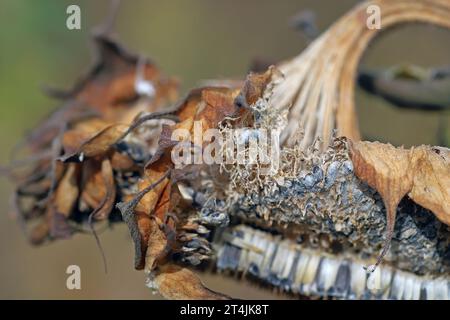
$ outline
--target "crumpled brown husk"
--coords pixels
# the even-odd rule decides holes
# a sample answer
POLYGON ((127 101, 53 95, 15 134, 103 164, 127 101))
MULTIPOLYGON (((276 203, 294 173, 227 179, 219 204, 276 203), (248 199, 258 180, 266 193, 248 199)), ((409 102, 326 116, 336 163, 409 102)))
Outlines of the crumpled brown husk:
POLYGON ((188 269, 172 264, 168 264, 161 267, 161 271, 157 272, 153 280, 157 289, 158 289, 161 295, 168 299, 183 300, 228 300, 230 297, 213 291, 205 287, 198 276, 188 269))
POLYGON ((414 147, 410 149, 398 148, 391 145, 377 142, 355 142, 349 141, 351 158, 353 162, 355 175, 379 192, 385 204, 387 217, 387 232, 385 245, 376 265, 380 263, 381 259, 387 251, 393 235, 397 206, 402 198, 407 195, 416 203, 432 211, 439 220, 450 226, 450 150, 446 148, 425 146, 414 147))

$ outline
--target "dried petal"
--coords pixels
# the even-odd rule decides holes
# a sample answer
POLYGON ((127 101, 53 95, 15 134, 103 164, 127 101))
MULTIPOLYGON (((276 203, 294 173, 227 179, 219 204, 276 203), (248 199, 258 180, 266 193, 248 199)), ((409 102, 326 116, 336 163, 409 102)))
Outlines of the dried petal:
POLYGON ((154 270, 157 266, 158 261, 166 256, 168 246, 168 242, 164 233, 159 226, 157 221, 160 219, 151 219, 150 227, 148 233, 148 240, 146 253, 145 258, 145 267, 146 271, 150 272, 154 270))
POLYGON ((98 220, 102 220, 107 219, 109 215, 114 207, 115 200, 116 196, 116 190, 111 162, 107 159, 104 159, 101 164, 101 173, 103 184, 105 188, 102 202, 97 206, 95 212, 94 217, 98 220))
POLYGON ((450 150, 446 148, 433 148, 422 146, 412 150, 411 159, 414 168, 413 173, 414 178, 412 189, 408 195, 412 200, 433 212, 440 221, 450 226, 450 150))
POLYGON ((79 195, 79 166, 76 164, 69 164, 64 176, 58 186, 55 192, 54 203, 55 208, 56 212, 62 215, 67 218, 69 217, 74 207, 79 195))
POLYGON ((369 269, 374 270, 388 250, 393 234, 397 207, 401 199, 408 193, 412 200, 430 210, 443 222, 450 226, 450 176, 449 153, 448 149, 422 146, 408 150, 401 148, 396 148, 391 145, 377 142, 355 142, 349 141, 351 158, 353 162, 355 175, 379 192, 385 203, 387 219, 387 233, 383 249, 375 265, 369 269))
POLYGON ((215 88, 213 89, 204 89, 202 92, 202 98, 206 105, 201 109, 200 108, 195 118, 195 121, 202 121, 202 129, 205 130, 215 128, 217 128, 218 124, 227 117, 235 116, 239 110, 235 105, 234 100, 238 92, 234 90, 220 90, 215 88))
POLYGON ((230 299, 230 297, 213 291, 205 287, 198 276, 188 269, 172 264, 167 264, 162 266, 161 266, 155 276, 154 282, 161 295, 168 299, 185 300, 223 300, 230 299))
POLYGON ((248 74, 242 90, 236 98, 235 102, 238 107, 248 107, 254 104, 258 99, 262 98, 267 86, 273 81, 276 81, 277 78, 281 78, 282 76, 281 72, 273 66, 270 66, 265 73, 254 73, 252 72, 248 74))
POLYGON ((111 125, 102 130, 89 139, 83 143, 75 153, 64 156, 61 161, 66 162, 73 161, 82 162, 86 158, 101 156, 110 150, 110 149, 123 134, 127 131, 128 127, 127 125, 119 124, 114 124, 116 125, 111 125))

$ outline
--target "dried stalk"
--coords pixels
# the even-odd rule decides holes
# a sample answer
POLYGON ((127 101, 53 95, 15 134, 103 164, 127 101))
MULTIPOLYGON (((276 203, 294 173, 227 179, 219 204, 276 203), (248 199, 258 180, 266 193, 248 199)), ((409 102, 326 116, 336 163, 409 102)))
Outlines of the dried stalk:
POLYGON ((319 138, 322 142, 322 151, 328 146, 333 132, 336 128, 339 136, 345 136, 354 140, 359 140, 360 136, 354 102, 355 80, 358 64, 364 52, 371 40, 381 32, 401 23, 416 22, 430 23, 441 27, 450 28, 450 2, 445 0, 375 0, 363 2, 335 23, 303 52, 292 60, 282 63, 278 66, 285 76, 285 80, 275 89, 273 100, 273 106, 281 111, 289 107, 288 125, 282 136, 283 142, 290 147, 295 144, 294 138, 299 129, 305 133, 299 145, 304 148, 309 146, 319 138), (369 5, 378 5, 381 10, 382 25, 380 30, 368 28, 366 24, 367 15, 366 10, 369 5))

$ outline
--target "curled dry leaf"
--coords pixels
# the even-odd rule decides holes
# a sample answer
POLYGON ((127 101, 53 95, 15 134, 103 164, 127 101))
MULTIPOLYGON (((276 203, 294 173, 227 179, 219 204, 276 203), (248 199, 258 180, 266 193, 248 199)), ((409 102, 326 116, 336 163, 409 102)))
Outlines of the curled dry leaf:
POLYGON ((97 134, 112 124, 99 118, 93 118, 91 119, 87 119, 83 121, 78 122, 72 126, 69 130, 65 131, 62 137, 62 146, 64 151, 66 155, 76 154, 78 150, 82 147, 82 145, 91 139, 97 134))
MULTIPOLYGON (((161 207, 159 214, 164 216, 167 212, 167 206, 163 204, 166 203, 170 194, 170 185, 169 178, 167 174, 168 169, 164 165, 164 161, 159 160, 157 163, 160 167, 146 170, 146 178, 139 183, 139 191, 145 193, 137 205, 135 209, 137 216, 137 225, 140 237, 140 253, 136 247, 136 251, 139 255, 135 256, 135 265, 136 269, 143 269, 146 263, 145 258, 148 253, 149 244, 156 240, 150 238, 156 234, 152 230, 157 207, 161 207), (147 192, 145 192, 149 186, 154 186, 147 192)), ((149 248, 152 250, 155 248, 149 248)))
POLYGON ((138 167, 135 163, 133 159, 129 156, 125 154, 115 151, 111 156, 111 165, 114 170, 123 171, 133 171, 138 169, 138 167))
POLYGON ((351 158, 353 162, 355 175, 378 191, 383 199, 386 208, 387 220, 387 232, 384 247, 373 269, 381 262, 389 247, 393 234, 397 207, 401 199, 407 194, 414 201, 420 205, 432 211, 439 220, 450 226, 450 149, 426 146, 414 147, 408 150, 401 148, 396 148, 391 145, 377 142, 355 142, 349 141, 351 158))
POLYGON ((49 207, 47 211, 47 216, 49 227, 49 236, 53 239, 67 239, 71 237, 74 231, 68 222, 67 218, 62 214, 56 211, 54 207, 49 207))
POLYGON ((157 187, 161 190, 155 194, 158 196, 163 192, 158 186, 161 184, 167 185, 170 172, 170 169, 164 173, 155 181, 146 187, 145 188, 141 182, 140 186, 140 190, 134 197, 130 196, 126 198, 127 202, 123 202, 116 205, 121 212, 122 216, 128 227, 135 246, 135 257, 134 262, 135 268, 139 270, 144 268, 145 264, 145 256, 149 240, 150 230, 151 229, 153 208, 148 206, 150 205, 154 199, 155 193, 141 203, 141 200, 150 192, 157 187))
POLYGON ((44 242, 48 235, 50 230, 49 229, 49 225, 46 221, 42 221, 32 229, 30 233, 29 238, 30 243, 34 245, 38 245, 44 242))
POLYGON ((69 164, 54 194, 51 195, 51 203, 47 206, 45 218, 49 226, 48 229, 48 233, 42 232, 47 229, 42 226, 38 225, 32 233, 32 243, 38 243, 42 241, 37 235, 43 236, 47 236, 47 234, 51 237, 57 239, 64 239, 70 237, 73 232, 72 228, 68 225, 68 219, 71 214, 74 207, 79 196, 79 179, 80 169, 77 164, 69 164))
POLYGON ((87 74, 75 84, 75 86, 65 95, 80 102, 80 104, 87 105, 96 110, 106 118, 119 120, 120 110, 126 108, 130 105, 138 98, 138 94, 135 89, 135 81, 137 77, 137 73, 142 73, 142 77, 152 82, 156 88, 156 99, 175 98, 176 81, 162 77, 155 65, 146 59, 142 65, 142 70, 138 70, 139 57, 129 52, 121 45, 108 36, 101 34, 97 34, 93 39, 97 56, 95 64, 87 74))
POLYGON ((85 75, 69 90, 65 92, 58 90, 57 97, 64 99, 64 104, 30 134, 27 138, 26 144, 33 150, 38 150, 51 142, 60 130, 61 124, 70 124, 85 117, 94 115, 112 122, 122 121, 129 108, 134 104, 139 97, 135 89, 135 82, 136 76, 140 72, 145 79, 152 82, 155 88, 155 96, 148 111, 153 111, 158 107, 168 102, 173 103, 177 98, 178 80, 164 77, 151 61, 145 60, 141 66, 142 70, 137 70, 139 57, 129 52, 121 45, 107 35, 96 34, 93 40, 96 56, 96 60, 89 72, 85 75))
MULTIPOLYGON (((148 244, 152 239, 150 238, 152 219, 156 218, 163 222, 165 235, 169 246, 173 246, 176 239, 175 223, 174 219, 166 219, 171 201, 171 180, 168 173, 172 172, 174 168, 171 158, 171 151, 178 141, 172 141, 172 132, 176 129, 184 129, 191 133, 191 140, 182 142, 194 143, 194 121, 202 122, 202 130, 216 128, 220 121, 230 116, 235 115, 238 110, 234 103, 238 90, 226 88, 205 88, 193 91, 174 113, 178 116, 180 122, 170 126, 163 126, 158 145, 158 149, 150 161, 146 164, 143 177, 138 186, 138 192, 134 198, 125 203, 119 204, 119 208, 130 229, 131 234, 135 244, 135 269, 144 269, 147 250, 153 250, 148 244)), ((155 261, 164 257, 153 257, 150 263, 152 269, 155 261)))
MULTIPOLYGON (((115 148, 117 142, 129 128, 128 124, 140 113, 151 113, 160 109, 168 102, 173 102, 176 98, 176 82, 162 75, 153 63, 130 53, 106 35, 96 34, 94 38, 94 44, 97 51, 97 61, 89 73, 76 83, 72 89, 65 93, 57 92, 58 97, 64 101, 62 106, 28 136, 23 146, 27 146, 32 153, 32 167, 22 178, 18 176, 19 185, 17 189, 17 209, 24 221, 40 219, 29 235, 32 242, 37 244, 47 239, 58 238, 57 234, 64 236, 68 233, 67 218, 79 224, 89 216, 89 221, 108 219, 113 222, 118 220, 116 215, 111 215, 116 198, 123 199, 129 194, 120 189, 118 183, 121 182, 125 188, 130 188, 134 175, 138 174, 141 164, 129 155, 130 144, 125 144, 121 148, 115 148), (142 98, 134 86, 138 76, 154 86, 154 96, 142 98), (68 176, 74 164, 71 162, 77 162, 77 177, 76 182, 68 176), (52 148, 54 140, 62 140, 54 153, 52 148), (120 180, 117 173, 123 176, 120 180)), ((145 142, 157 141, 157 137, 149 137, 145 142)))
POLYGON ((145 268, 147 272, 152 272, 160 261, 158 260, 165 258, 166 253, 168 249, 168 242, 166 237, 163 231, 160 226, 162 224, 160 220, 155 218, 150 221, 150 226, 149 230, 147 247, 145 258, 145 268))
POLYGON ((279 70, 273 66, 271 66, 263 73, 254 73, 252 72, 247 75, 246 80, 241 91, 240 92, 235 101, 236 105, 240 107, 248 107, 254 104, 258 99, 262 97, 267 88, 269 84, 274 83, 283 76, 279 70))
POLYGON ((236 116, 240 116, 242 114, 238 114, 239 110, 234 102, 235 97, 238 92, 234 90, 220 90, 202 90, 202 99, 206 105, 204 107, 200 105, 195 115, 195 121, 202 121, 202 130, 206 131, 208 129, 217 128, 218 124, 223 120, 228 117, 236 116))
POLYGON ((95 208, 94 215, 95 220, 102 220, 107 219, 109 215, 114 207, 115 200, 116 196, 116 188, 113 175, 113 170, 109 159, 106 158, 101 161, 101 165, 100 169, 98 173, 92 176, 95 179, 101 178, 101 181, 96 181, 88 187, 84 188, 86 198, 90 197, 92 200, 91 194, 96 194, 97 198, 95 203, 92 203, 92 208, 95 208))
POLYGON ((63 177, 56 190, 55 195, 55 199, 54 204, 56 211, 61 214, 67 218, 70 214, 74 206, 79 195, 79 175, 80 169, 77 164, 69 164, 67 169, 63 177))
POLYGON ((230 297, 213 291, 205 287, 198 276, 188 269, 172 264, 167 264, 160 267, 156 273, 153 280, 155 286, 164 297, 168 299, 185 300, 223 300, 230 299, 230 297))
POLYGON ((450 226, 450 150, 446 148, 421 146, 411 151, 411 161, 414 165, 412 188, 408 194, 410 198, 417 203, 433 212, 439 220, 450 226))
POLYGON ((97 159, 92 159, 85 162, 83 166, 82 179, 81 188, 82 190, 81 195, 81 199, 91 208, 97 208, 101 203, 106 194, 106 186, 105 181, 102 174, 101 166, 101 162, 97 161, 97 159))
POLYGON ((129 125, 118 124, 114 124, 109 126, 97 133, 82 144, 79 148, 75 153, 63 156, 62 160, 65 162, 73 161, 77 161, 82 162, 84 158, 90 158, 104 155, 105 153, 109 151, 112 146, 128 129, 129 125))

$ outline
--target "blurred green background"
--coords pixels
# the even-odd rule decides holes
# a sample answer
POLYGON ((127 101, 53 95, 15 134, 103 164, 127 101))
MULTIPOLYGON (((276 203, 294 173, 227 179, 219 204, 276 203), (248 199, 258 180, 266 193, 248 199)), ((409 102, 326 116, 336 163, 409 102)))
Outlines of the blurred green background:
MULTIPOLYGON (((222 1, 200 0, 134 0, 122 2, 115 29, 122 42, 131 50, 151 57, 166 74, 177 76, 181 80, 183 92, 197 85, 203 79, 244 77, 253 58, 260 57, 278 61, 297 55, 306 45, 305 38, 289 27, 289 18, 301 10, 310 9, 316 13, 318 26, 322 31, 355 4, 356 0, 284 0, 280 1, 258 0, 230 0, 222 1)), ((33 0, 0 0, 0 163, 6 163, 11 148, 25 133, 58 104, 43 94, 39 88, 45 84, 68 89, 78 76, 89 68, 91 61, 89 38, 89 29, 103 21, 109 5, 107 0, 87 1, 33 0), (82 30, 69 31, 66 27, 66 9, 69 4, 79 4, 82 16, 82 30)), ((70 241, 62 241, 37 248, 28 245, 15 222, 9 216, 9 200, 13 186, 5 179, 0 179, 0 298, 15 299, 75 298, 102 299, 120 298, 148 299, 154 297, 144 285, 144 275, 132 268, 133 249, 125 226, 117 226, 101 235, 108 261, 109 273, 105 275, 98 250, 92 237, 79 234, 70 241), (82 272, 82 290, 67 291, 65 270, 70 263, 80 265, 82 272)), ((394 109, 381 100, 359 92, 356 96, 361 130, 365 137, 390 142, 396 145, 436 144, 439 116, 450 126, 448 115, 394 109)), ((389 66, 401 63, 412 63, 424 66, 450 65, 450 32, 430 26, 410 25, 388 32, 374 42, 362 61, 367 66, 389 66)), ((224 280, 218 277, 205 275, 204 280, 214 289, 241 298, 284 298, 280 295, 262 290, 234 279, 224 280)))

